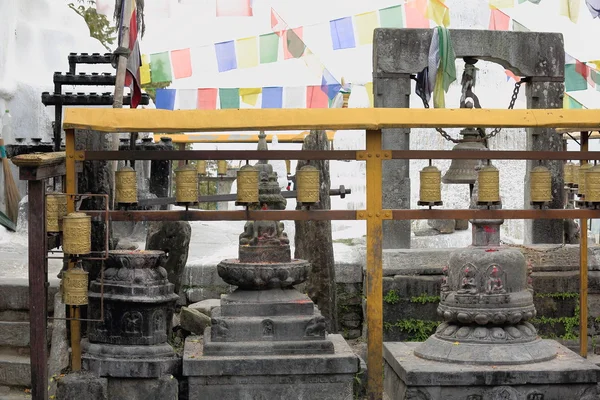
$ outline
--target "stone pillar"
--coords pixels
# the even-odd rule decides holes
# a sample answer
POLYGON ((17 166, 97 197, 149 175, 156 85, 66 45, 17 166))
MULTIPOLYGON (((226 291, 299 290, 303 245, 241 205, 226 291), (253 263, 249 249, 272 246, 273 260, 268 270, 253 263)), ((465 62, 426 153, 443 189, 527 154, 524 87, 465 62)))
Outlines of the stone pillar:
MULTIPOLYGON (((527 109, 545 109, 562 108, 564 88, 564 82, 534 80, 536 81, 526 84, 527 109)), ((525 220, 525 243, 537 244, 542 243, 563 243, 564 235, 564 220, 542 220, 525 220)), ((532 128, 527 130, 527 151, 563 151, 562 135, 556 132, 554 128, 532 128)), ((564 209, 564 191, 563 162, 559 160, 541 162, 550 169, 552 176, 552 192, 553 200, 548 207, 552 209, 564 209)), ((530 208, 530 172, 539 162, 531 159, 527 164, 527 170, 525 178, 525 195, 524 208, 530 208)), ((560 67, 564 69, 564 60, 560 67)), ((560 59, 553 62, 560 63, 560 59)))
MULTIPOLYGON (((383 207, 387 209, 410 209, 410 189, 409 160, 385 160, 383 164, 383 207)), ((410 108, 409 100, 411 88, 410 74, 393 74, 374 71, 374 107, 389 108, 410 108)), ((383 228, 383 249, 410 248, 410 220, 403 221, 384 221, 383 228)), ((410 129, 383 129, 382 148, 389 150, 408 150, 410 142, 410 129)))

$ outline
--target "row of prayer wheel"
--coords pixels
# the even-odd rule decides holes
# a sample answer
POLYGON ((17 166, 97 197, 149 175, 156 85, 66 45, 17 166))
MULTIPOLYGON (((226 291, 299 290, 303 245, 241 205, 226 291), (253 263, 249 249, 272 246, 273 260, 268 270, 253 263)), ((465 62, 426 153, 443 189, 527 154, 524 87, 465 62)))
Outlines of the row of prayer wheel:
POLYGON ((600 203, 600 165, 593 165, 590 163, 586 163, 582 165, 578 165, 573 163, 566 163, 564 166, 564 181, 566 186, 572 188, 577 188, 577 194, 587 203, 600 203))

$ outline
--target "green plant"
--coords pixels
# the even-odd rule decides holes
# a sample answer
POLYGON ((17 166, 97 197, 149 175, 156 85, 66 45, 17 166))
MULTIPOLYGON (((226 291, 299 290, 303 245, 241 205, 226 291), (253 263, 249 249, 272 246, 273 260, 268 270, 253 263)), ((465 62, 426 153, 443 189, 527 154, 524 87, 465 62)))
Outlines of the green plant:
POLYGON ((535 293, 535 297, 540 298, 551 298, 563 300, 574 298, 579 298, 579 293, 573 292, 556 292, 552 293, 535 293))
POLYGON ((389 304, 397 304, 400 300, 400 298, 398 294, 394 289, 390 290, 385 294, 383 298, 384 302, 388 303, 389 304))
POLYGON ((109 20, 105 15, 98 14, 95 7, 96 1, 94 0, 76 0, 77 4, 73 3, 69 3, 68 6, 85 20, 86 24, 88 25, 90 36, 96 39, 109 51, 111 51, 110 45, 113 45, 116 39, 117 31, 117 27, 113 26, 109 20))
MULTIPOLYGON (((547 324, 553 327, 557 324, 562 324, 564 328, 565 332, 562 336, 558 338, 565 340, 576 340, 580 337, 577 332, 577 329, 579 325, 580 313, 580 308, 578 304, 574 311, 574 315, 570 317, 550 317, 540 316, 535 318, 531 320, 531 323, 536 324, 547 324)), ((547 338, 556 338, 556 335, 553 334, 546 337, 547 338)))
POLYGON ((440 296, 438 295, 431 296, 426 294, 427 293, 423 293, 420 295, 411 297, 410 302, 415 303, 423 304, 430 303, 439 303, 440 301, 440 296))
POLYGON ((403 319, 399 320, 394 323, 384 322, 384 329, 387 330, 398 329, 410 335, 407 341, 424 341, 432 335, 439 324, 438 321, 423 320, 410 318, 411 319, 403 319))

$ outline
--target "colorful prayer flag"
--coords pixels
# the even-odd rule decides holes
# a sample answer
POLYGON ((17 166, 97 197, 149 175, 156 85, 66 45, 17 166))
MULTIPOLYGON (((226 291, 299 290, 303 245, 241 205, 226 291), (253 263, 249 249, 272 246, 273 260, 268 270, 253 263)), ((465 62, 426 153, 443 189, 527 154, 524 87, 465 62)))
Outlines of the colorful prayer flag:
POLYGON ((563 99, 563 108, 570 109, 582 109, 583 105, 579 102, 569 95, 565 93, 563 99))
POLYGON ((289 29, 284 32, 284 59, 299 58, 303 55, 306 48, 302 38, 303 36, 303 27, 297 27, 299 28, 289 29))
POLYGON ((284 103, 283 107, 287 109, 296 108, 305 108, 306 104, 306 87, 286 87, 285 90, 284 103))
POLYGON ((240 97, 238 88, 219 88, 220 109, 240 109, 240 97))
POLYGON ((507 69, 505 72, 507 76, 507 80, 512 78, 515 82, 519 82, 521 79, 521 78, 516 76, 513 72, 507 69))
POLYGON ((236 41, 238 65, 239 68, 250 68, 258 66, 258 50, 257 37, 247 37, 249 38, 239 39, 236 41))
POLYGON ((569 18, 573 23, 577 23, 578 18, 581 0, 560 0, 560 14, 569 18))
POLYGON ((427 0, 415 0, 405 4, 406 26, 408 28, 424 28, 428 29, 430 26, 429 19, 425 17, 427 10, 427 0))
POLYGON ((173 74, 176 79, 180 79, 190 77, 192 74, 192 69, 190 53, 190 49, 188 47, 187 49, 177 50, 171 51, 171 60, 173 67, 173 74))
POLYGON ((369 82, 365 84, 365 88, 369 99, 369 103, 371 108, 374 107, 374 94, 373 90, 374 90, 373 82, 369 82))
POLYGON ((242 101, 243 102, 254 107, 256 105, 258 98, 259 94, 261 94, 262 90, 262 88, 240 88, 239 91, 239 96, 241 97, 242 101))
POLYGON ((328 106, 329 99, 326 93, 322 90, 320 86, 307 86, 306 91, 306 108, 327 108, 328 106))
POLYGON ((216 17, 247 17, 253 15, 251 0, 216 0, 216 17))
POLYGON ((282 108, 282 99, 283 87, 263 87, 262 94, 262 108, 265 109, 278 108, 282 108))
POLYGON ((600 70, 600 60, 597 60, 593 61, 588 61, 588 63, 593 64, 595 67, 595 69, 600 70))
POLYGON ((506 31, 509 29, 510 17, 498 9, 497 8, 493 8, 490 13, 489 30, 495 30, 506 31))
POLYGON ((185 110, 193 110, 197 108, 197 90, 193 89, 182 89, 177 91, 177 97, 178 109, 185 110))
POLYGON ((514 0, 489 0, 489 7, 493 9, 494 8, 509 8, 514 7, 514 0))
POLYGON ((174 109, 176 94, 176 89, 156 89, 156 100, 155 105, 157 109, 173 110, 174 109))
POLYGON ((600 85, 600 73, 594 70, 590 70, 590 79, 594 82, 595 86, 600 85))
POLYGON ((355 48, 355 43, 353 26, 351 17, 346 17, 330 21, 330 28, 331 36, 333 44, 333 49, 335 50, 351 48, 355 48))
POLYGON ((342 86, 328 70, 324 68, 323 72, 321 84, 321 90, 327 94, 328 99, 333 99, 339 92, 342 86))
POLYGON ((600 0, 585 0, 585 2, 593 18, 595 18, 600 17, 600 0))
POLYGON ((114 12, 113 7, 114 9, 114 1, 110 0, 96 0, 95 3, 96 10, 97 14, 103 15, 107 17, 112 18, 114 12))
POLYGON ((260 63, 263 64, 277 62, 278 58, 279 44, 279 36, 275 33, 266 34, 260 35, 259 39, 260 55, 260 63))
POLYGON ((218 92, 216 88, 202 88, 198 89, 197 96, 197 109, 204 110, 215 110, 216 106, 217 94, 218 92))
POLYGON ((584 63, 578 60, 576 60, 575 69, 577 73, 578 73, 586 80, 589 75, 589 67, 584 63))
POLYGON ((513 25, 513 31, 522 32, 530 32, 530 29, 529 29, 520 23, 513 19, 512 21, 513 25))
POLYGON ((364 45, 373 43, 373 39, 374 31, 378 26, 378 21, 376 12, 369 12, 354 16, 356 25, 359 45, 364 45))
POLYGON ((150 54, 151 64, 151 78, 152 82, 156 83, 165 82, 172 82, 172 77, 170 61, 168 52, 161 52, 163 53, 150 54))
POLYGON ((287 25, 279 15, 272 7, 271 10, 271 25, 272 31, 277 33, 279 37, 283 31, 287 29, 287 25))
POLYGON ((131 89, 131 103, 130 108, 137 108, 141 100, 141 90, 140 83, 141 79, 140 74, 140 68, 142 63, 138 37, 137 14, 137 4, 136 0, 127 0, 131 2, 131 15, 122 15, 122 19, 119 24, 122 28, 125 18, 129 18, 129 37, 126 44, 121 42, 121 37, 119 34, 119 45, 127 48, 130 52, 126 65, 126 73, 124 85, 131 89))
POLYGON ((429 0, 426 14, 428 18, 434 21, 438 26, 442 26, 447 27, 450 25, 450 12, 447 6, 440 0, 429 0))
POLYGON ((587 90, 587 82, 585 78, 580 74, 576 70, 576 64, 566 64, 565 67, 565 87, 567 92, 583 90, 587 90))
POLYGON ((398 5, 378 10, 379 12, 380 24, 381 28, 404 28, 402 9, 400 5, 398 5))
POLYGON ((140 68, 140 77, 141 85, 144 85, 151 82, 150 62, 150 58, 148 55, 144 54, 143 56, 142 54, 142 64, 140 68))
POLYGON ((238 68, 237 67, 237 63, 235 51, 235 45, 233 41, 228 41, 215 44, 215 49, 218 67, 218 72, 224 72, 238 68))

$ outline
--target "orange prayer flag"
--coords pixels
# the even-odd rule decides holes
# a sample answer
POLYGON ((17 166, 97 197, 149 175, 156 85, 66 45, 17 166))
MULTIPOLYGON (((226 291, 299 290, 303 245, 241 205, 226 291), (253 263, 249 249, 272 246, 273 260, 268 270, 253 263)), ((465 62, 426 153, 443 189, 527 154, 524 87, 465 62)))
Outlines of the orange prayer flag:
POLYGON ((172 62, 174 78, 179 79, 190 77, 192 74, 192 70, 190 52, 190 48, 186 49, 178 50, 171 51, 171 62, 172 62))

